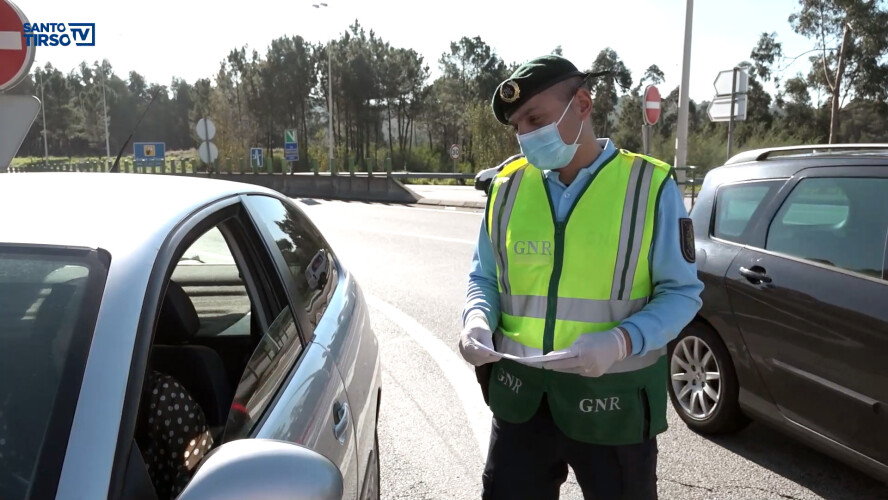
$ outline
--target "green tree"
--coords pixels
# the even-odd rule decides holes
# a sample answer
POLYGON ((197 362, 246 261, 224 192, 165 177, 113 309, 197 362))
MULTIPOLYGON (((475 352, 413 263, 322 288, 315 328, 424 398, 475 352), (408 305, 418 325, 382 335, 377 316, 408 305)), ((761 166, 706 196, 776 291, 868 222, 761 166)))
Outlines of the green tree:
POLYGON ((614 115, 622 89, 628 90, 632 83, 631 73, 613 49, 609 47, 602 50, 598 55, 592 65, 592 72, 608 72, 608 75, 600 77, 592 83, 592 92, 594 97, 593 120, 593 126, 596 133, 603 137, 608 137, 613 125, 614 115), (618 84, 621 89, 617 88, 618 84))
POLYGON ((841 102, 851 94, 856 98, 870 98, 884 100, 888 95, 885 83, 888 79, 888 65, 885 55, 888 50, 888 7, 884 1, 868 0, 799 0, 799 10, 788 18, 794 31, 815 41, 814 51, 819 53, 812 58, 812 71, 810 80, 826 90, 829 96, 830 112, 829 143, 838 141, 841 102))

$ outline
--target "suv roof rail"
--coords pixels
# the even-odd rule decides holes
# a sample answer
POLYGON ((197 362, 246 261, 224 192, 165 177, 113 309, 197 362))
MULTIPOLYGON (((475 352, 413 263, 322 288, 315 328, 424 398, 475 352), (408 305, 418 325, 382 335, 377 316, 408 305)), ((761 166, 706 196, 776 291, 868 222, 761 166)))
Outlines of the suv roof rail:
POLYGON ((800 153, 808 151, 813 155, 824 153, 830 153, 843 151, 852 152, 883 151, 888 154, 888 143, 863 143, 859 144, 827 144, 809 145, 789 146, 768 148, 746 151, 733 156, 725 163, 726 165, 746 162, 751 161, 762 161, 767 159, 776 153, 788 152, 793 153, 800 153))

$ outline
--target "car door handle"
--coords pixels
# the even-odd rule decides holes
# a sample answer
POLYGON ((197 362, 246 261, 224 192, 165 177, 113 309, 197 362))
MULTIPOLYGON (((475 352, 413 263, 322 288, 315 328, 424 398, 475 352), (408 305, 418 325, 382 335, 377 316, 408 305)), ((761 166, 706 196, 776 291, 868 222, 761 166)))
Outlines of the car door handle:
POLYGON ((759 266, 755 266, 751 269, 740 267, 739 270, 740 274, 746 278, 751 282, 755 284, 764 283, 771 283, 772 279, 767 275, 765 270, 759 266))
POLYGON ((349 427, 350 413, 348 403, 337 402, 333 406, 333 434, 340 443, 344 444, 346 440, 346 433, 349 427))

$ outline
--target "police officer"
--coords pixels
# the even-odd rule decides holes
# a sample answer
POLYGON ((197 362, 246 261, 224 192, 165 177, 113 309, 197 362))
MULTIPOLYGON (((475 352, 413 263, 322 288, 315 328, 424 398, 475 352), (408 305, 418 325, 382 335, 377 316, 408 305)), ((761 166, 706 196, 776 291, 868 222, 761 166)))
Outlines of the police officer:
POLYGON ((488 457, 482 478, 484 499, 556 499, 571 466, 586 498, 646 500, 656 498, 657 435, 666 430, 667 379, 666 346, 694 316, 701 305, 702 284, 696 274, 692 226, 669 164, 617 148, 609 139, 597 139, 590 125, 594 102, 585 84, 594 74, 582 72, 564 57, 544 56, 525 63, 497 88, 491 102, 496 119, 515 130, 523 155, 512 158, 493 181, 472 264, 459 347, 464 358, 476 367, 483 394, 494 415, 488 457), (540 364, 503 357, 501 353, 522 357, 546 355, 553 359, 540 364))

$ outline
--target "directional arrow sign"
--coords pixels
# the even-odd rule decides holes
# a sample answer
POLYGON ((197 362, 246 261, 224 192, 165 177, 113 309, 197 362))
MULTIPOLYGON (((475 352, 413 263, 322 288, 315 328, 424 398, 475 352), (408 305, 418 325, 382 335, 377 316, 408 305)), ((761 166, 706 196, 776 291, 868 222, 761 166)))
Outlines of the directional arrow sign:
MULTIPOLYGON (((714 86, 717 96, 731 96, 731 87, 733 79, 733 69, 720 72, 714 82, 714 86)), ((748 90, 748 74, 744 68, 738 68, 737 75, 737 84, 735 88, 735 94, 745 94, 748 90)))
POLYGON ((285 129, 285 142, 284 146, 285 152, 285 161, 298 161, 299 159, 298 149, 297 130, 295 129, 285 129))
MULTIPOLYGON (((707 111, 711 121, 716 122, 723 122, 730 121, 731 115, 731 96, 725 96, 723 97, 717 97, 711 102, 707 111)), ((734 100, 734 121, 743 121, 746 119, 747 107, 747 95, 743 94, 738 94, 734 100)))

